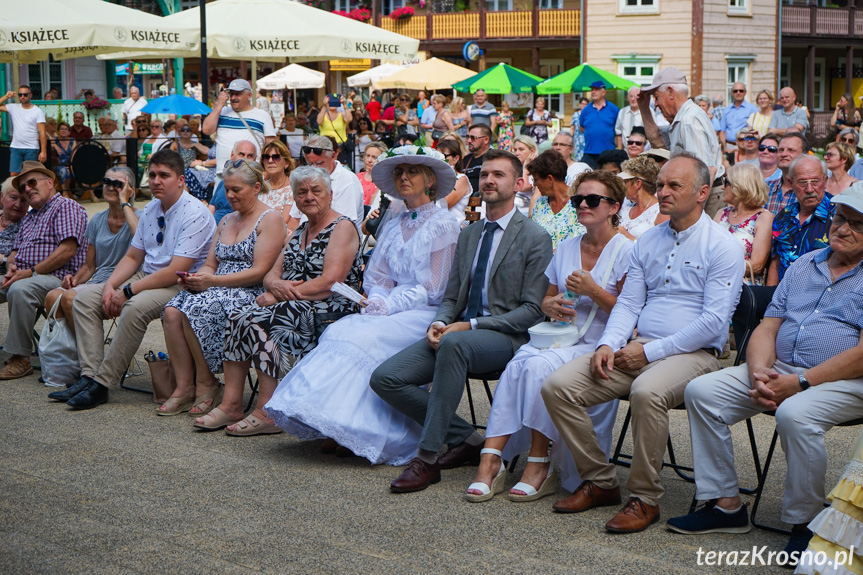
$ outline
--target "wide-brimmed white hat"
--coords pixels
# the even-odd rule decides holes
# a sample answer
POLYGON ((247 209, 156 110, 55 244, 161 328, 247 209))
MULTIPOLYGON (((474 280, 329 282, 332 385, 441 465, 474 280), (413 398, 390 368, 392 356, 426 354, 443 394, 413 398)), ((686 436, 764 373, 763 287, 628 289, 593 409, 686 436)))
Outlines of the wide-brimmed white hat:
POLYGON ((453 169, 445 160, 444 155, 429 147, 422 147, 407 145, 391 149, 381 156, 371 171, 373 183, 384 193, 399 199, 403 199, 398 191, 392 175, 396 166, 403 164, 411 164, 424 165, 432 169, 435 175, 434 189, 438 192, 438 197, 442 197, 450 193, 454 188, 456 180, 456 175, 453 169))

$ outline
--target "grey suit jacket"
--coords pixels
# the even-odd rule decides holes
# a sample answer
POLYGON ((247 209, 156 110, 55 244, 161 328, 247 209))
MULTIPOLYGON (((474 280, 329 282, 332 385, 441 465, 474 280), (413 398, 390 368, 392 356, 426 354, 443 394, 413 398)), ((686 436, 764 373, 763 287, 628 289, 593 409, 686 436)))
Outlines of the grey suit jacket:
MULTIPOLYGON (((540 306, 549 284, 545 271, 553 253, 550 235, 540 226, 516 211, 505 231, 489 269, 488 302, 491 315, 477 318, 478 328, 497 331, 509 336, 513 341, 513 351, 528 341, 527 329, 543 320, 543 315, 540 306)), ((460 233, 446 290, 435 320, 448 324, 462 320, 467 303, 472 274, 471 269, 486 219, 469 226, 460 233)))

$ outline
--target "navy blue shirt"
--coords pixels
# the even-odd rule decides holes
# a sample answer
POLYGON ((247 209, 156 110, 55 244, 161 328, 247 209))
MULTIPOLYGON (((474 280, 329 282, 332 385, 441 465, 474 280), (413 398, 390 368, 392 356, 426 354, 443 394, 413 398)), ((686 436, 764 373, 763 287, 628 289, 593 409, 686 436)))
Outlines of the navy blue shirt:
POLYGON ((598 154, 606 150, 615 149, 615 125, 620 108, 607 100, 605 105, 601 110, 597 110, 594 103, 589 104, 580 114, 580 124, 584 129, 583 133, 585 144, 584 153, 591 154, 598 154))
POLYGON ((219 181, 216 186, 210 203, 215 207, 215 211, 214 215, 217 225, 224 216, 234 211, 226 197, 223 181, 219 181))

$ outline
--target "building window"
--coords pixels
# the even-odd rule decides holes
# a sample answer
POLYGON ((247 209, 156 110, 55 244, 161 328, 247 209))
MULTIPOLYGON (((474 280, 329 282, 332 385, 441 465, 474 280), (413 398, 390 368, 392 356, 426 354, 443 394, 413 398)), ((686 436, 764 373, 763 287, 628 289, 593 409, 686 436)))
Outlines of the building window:
POLYGON ((27 79, 26 83, 30 86, 34 100, 41 100, 50 89, 54 88, 59 92, 61 100, 63 96, 64 72, 65 67, 63 62, 56 62, 50 55, 48 60, 40 62, 36 64, 29 64, 27 68, 27 79))
POLYGON ((620 0, 620 13, 625 14, 643 14, 647 13, 652 14, 659 14, 659 0, 620 0))
POLYGON ((742 62, 729 60, 727 64, 727 75, 726 98, 726 103, 730 104, 733 100, 732 93, 732 87, 734 84, 739 82, 748 87, 749 85, 748 78, 749 66, 749 62, 742 62))
POLYGON ((486 0, 486 9, 489 11, 507 11, 512 10, 512 0, 486 0))
POLYGON ((384 15, 388 15, 397 9, 405 6, 405 0, 383 0, 382 5, 384 15))
POLYGON ((642 86, 647 86, 651 84, 653 77, 658 70, 660 57, 659 55, 643 55, 630 54, 626 55, 612 55, 612 58, 618 62, 618 69, 617 74, 626 79, 634 82, 642 86))
MULTIPOLYGON (((814 66, 815 70, 814 77, 814 93, 813 106, 810 111, 824 111, 825 107, 825 58, 817 56, 814 60, 814 66)), ((804 103, 809 103, 809 82, 805 82, 804 95, 803 99, 804 103)), ((808 70, 808 58, 806 58, 805 66, 807 67, 803 70, 808 70)))
POLYGON ((334 0, 333 6, 333 10, 348 12, 360 6, 360 0, 334 0))
POLYGON ((749 15, 749 8, 750 4, 749 0, 728 0, 728 13, 731 15, 749 15))
MULTIPOLYGON (((540 59, 540 71, 539 76, 546 78, 550 78, 561 73, 565 70, 563 59, 540 59)), ((564 113, 564 94, 550 94, 544 96, 546 101, 546 109, 550 111, 552 115, 557 114, 562 117, 564 113)))
POLYGON ((563 0, 540 0, 539 5, 539 9, 563 9, 563 0))

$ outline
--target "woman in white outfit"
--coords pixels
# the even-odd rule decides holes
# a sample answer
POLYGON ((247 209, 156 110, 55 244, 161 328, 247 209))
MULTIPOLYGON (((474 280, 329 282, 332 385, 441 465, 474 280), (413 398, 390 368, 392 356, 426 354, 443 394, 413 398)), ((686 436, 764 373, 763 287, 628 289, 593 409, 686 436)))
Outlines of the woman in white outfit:
POLYGON ((368 303, 359 315, 348 316, 329 326, 318 341, 317 347, 295 366, 281 382, 265 409, 284 430, 303 439, 328 438, 375 464, 403 465, 415 456, 421 430, 419 425, 384 402, 369 387, 370 374, 382 362, 424 336, 443 298, 459 231, 457 221, 434 203, 438 191, 445 195, 454 188, 456 176, 441 154, 430 148, 404 146, 387 152, 372 169, 372 179, 382 192, 403 202, 394 202, 387 211, 391 219, 382 223, 378 242, 364 275, 364 289, 368 303), (396 205, 407 207, 399 212, 396 205))
POLYGON ((659 210, 659 203, 655 195, 656 189, 655 183, 660 167, 652 158, 646 155, 640 155, 622 163, 623 171, 617 176, 625 182, 626 198, 620 211, 620 220, 619 233, 632 240, 636 240, 647 230, 668 220, 668 216, 661 214, 659 210))
MULTIPOLYGON (((522 346, 507 366, 497 386, 487 429, 485 446, 474 482, 467 488, 466 499, 473 502, 487 501, 503 490, 505 478, 504 458, 509 459, 529 448, 527 465, 520 481, 508 493, 512 501, 532 501, 557 491, 556 472, 552 460, 558 464, 563 485, 568 489, 577 487, 580 480, 571 456, 550 418, 540 395, 542 383, 553 371, 583 354, 592 353, 624 283, 633 243, 617 232, 618 214, 625 195, 623 182, 610 172, 596 171, 581 174, 573 185, 576 191, 572 199, 579 220, 587 230, 584 234, 567 239, 560 243, 546 271, 550 284, 542 305, 543 312, 553 321, 571 321, 581 332, 588 321, 589 325, 579 342, 569 347, 539 350, 529 343, 522 346), (564 297, 575 293, 574 311, 564 297), (549 454, 550 440, 554 444, 549 454)), ((610 449, 618 402, 616 400, 588 409, 597 437, 607 453, 610 449)))

